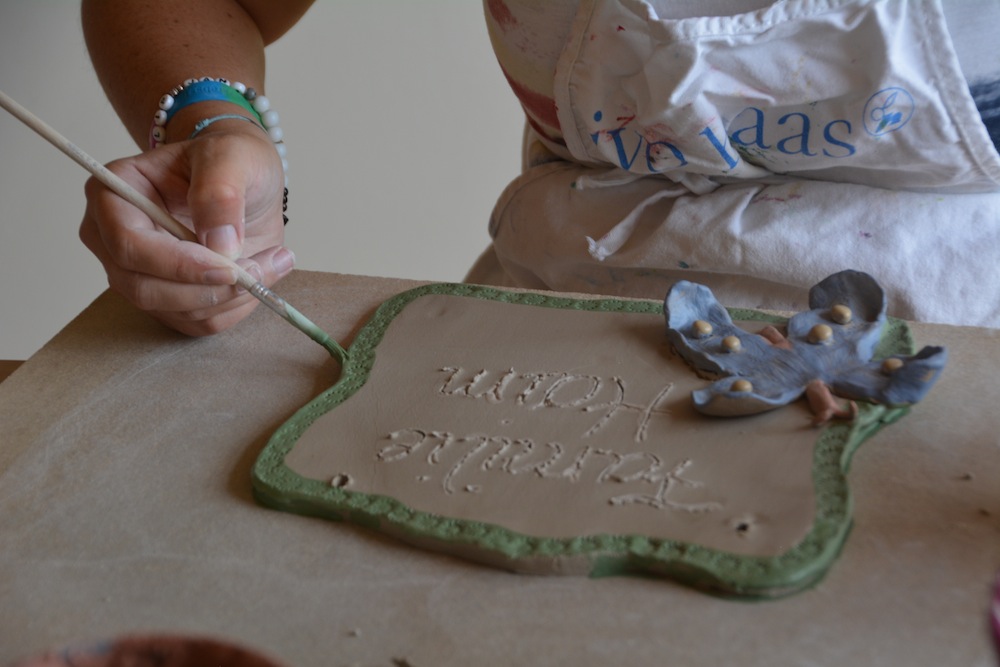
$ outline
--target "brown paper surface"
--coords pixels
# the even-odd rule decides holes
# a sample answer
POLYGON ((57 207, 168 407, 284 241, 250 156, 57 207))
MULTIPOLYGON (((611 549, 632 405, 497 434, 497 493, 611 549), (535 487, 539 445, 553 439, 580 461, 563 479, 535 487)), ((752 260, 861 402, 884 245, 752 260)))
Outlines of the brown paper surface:
MULTIPOLYGON (((411 548, 359 528, 263 509, 250 496, 250 467, 274 429, 335 380, 337 365, 324 350, 262 308, 236 330, 208 339, 188 339, 165 330, 106 293, 0 387, 0 664, 56 646, 143 630, 218 635, 256 647, 297 666, 490 664, 879 665, 994 665, 996 658, 986 619, 991 588, 1000 560, 1000 414, 993 404, 1000 391, 1000 331, 914 325, 917 343, 947 345, 952 357, 929 398, 898 423, 865 443, 855 457, 849 477, 855 501, 855 525, 838 562, 816 588, 786 599, 757 603, 726 601, 658 580, 550 578, 516 575, 411 548)), ((415 285, 407 281, 297 272, 280 284, 279 293, 344 343, 382 299, 415 285)))

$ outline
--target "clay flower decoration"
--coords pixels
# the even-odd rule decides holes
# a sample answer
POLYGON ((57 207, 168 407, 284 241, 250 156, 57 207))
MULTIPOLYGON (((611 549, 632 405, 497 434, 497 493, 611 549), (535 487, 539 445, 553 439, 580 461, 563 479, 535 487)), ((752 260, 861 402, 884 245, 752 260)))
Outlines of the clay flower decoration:
POLYGON ((764 412, 789 403, 806 394, 819 425, 835 417, 850 418, 856 409, 852 402, 847 409, 839 406, 833 395, 895 406, 916 404, 937 380, 948 356, 944 347, 925 347, 914 356, 892 356, 880 361, 872 358, 887 321, 884 291, 872 277, 859 271, 845 271, 829 276, 809 291, 810 310, 796 314, 788 321, 785 335, 771 325, 754 334, 735 326, 727 310, 720 305, 707 287, 682 280, 672 287, 665 300, 667 337, 679 354, 700 373, 720 378, 706 388, 692 393, 695 408, 706 415, 739 416, 764 412))

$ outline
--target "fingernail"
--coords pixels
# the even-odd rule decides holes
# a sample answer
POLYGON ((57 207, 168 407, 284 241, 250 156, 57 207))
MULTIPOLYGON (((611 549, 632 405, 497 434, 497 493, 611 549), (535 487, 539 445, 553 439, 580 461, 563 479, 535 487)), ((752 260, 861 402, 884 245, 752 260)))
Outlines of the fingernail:
MULTIPOLYGON (((263 281, 264 273, 260 266, 255 261, 249 260, 239 260, 238 264, 252 277, 255 282, 260 283, 263 281)), ((237 285, 237 293, 242 294, 246 292, 243 286, 237 285)))
POLYGON ((236 259, 241 255, 242 251, 236 229, 231 226, 228 225, 220 227, 214 228, 208 231, 205 238, 205 245, 214 251, 230 259, 236 259))
POLYGON ((294 253, 287 248, 283 247, 276 252, 272 259, 272 264, 275 271, 282 276, 291 271, 295 264, 296 259, 294 253))
POLYGON ((241 263, 246 271, 253 277, 255 281, 260 282, 264 281, 264 271, 255 261, 248 261, 244 263, 241 263))

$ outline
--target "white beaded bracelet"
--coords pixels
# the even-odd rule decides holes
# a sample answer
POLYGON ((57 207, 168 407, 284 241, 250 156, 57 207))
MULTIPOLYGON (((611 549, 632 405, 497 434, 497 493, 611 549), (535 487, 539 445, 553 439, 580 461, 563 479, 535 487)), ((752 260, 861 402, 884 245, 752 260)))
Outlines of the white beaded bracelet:
POLYGON ((198 102, 214 100, 233 103, 249 111, 259 123, 274 144, 281 160, 287 188, 287 173, 288 169, 287 150, 283 140, 283 131, 280 126, 280 117, 276 110, 272 109, 269 99, 240 82, 232 82, 224 78, 203 77, 185 80, 183 84, 172 89, 160 99, 158 111, 154 114, 150 135, 150 148, 157 148, 165 143, 165 127, 176 112, 182 108, 198 102))

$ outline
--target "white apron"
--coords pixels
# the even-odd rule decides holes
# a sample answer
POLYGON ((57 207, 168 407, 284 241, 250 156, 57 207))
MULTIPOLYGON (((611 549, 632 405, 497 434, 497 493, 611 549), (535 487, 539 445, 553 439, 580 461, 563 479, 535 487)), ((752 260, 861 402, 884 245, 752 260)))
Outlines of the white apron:
POLYGON ((490 224, 496 254, 511 283, 534 287, 661 298, 672 281, 683 278, 708 284, 727 305, 797 310, 805 306, 806 289, 827 275, 848 268, 869 271, 887 290, 892 314, 913 319, 1000 327, 1000 160, 965 83, 938 2, 927 0, 789 0, 760 11, 732 16, 665 20, 644 0, 583 0, 556 73, 555 98, 566 146, 563 158, 529 166, 501 197, 490 224))

